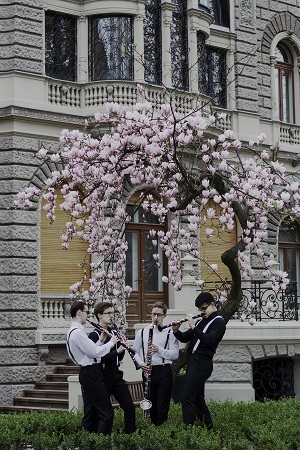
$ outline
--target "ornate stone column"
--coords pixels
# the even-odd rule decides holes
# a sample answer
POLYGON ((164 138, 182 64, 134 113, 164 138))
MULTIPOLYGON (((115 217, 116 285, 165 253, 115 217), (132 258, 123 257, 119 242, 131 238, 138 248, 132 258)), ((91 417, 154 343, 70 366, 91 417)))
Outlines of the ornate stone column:
POLYGON ((78 41, 78 53, 77 57, 78 61, 78 83, 84 83, 88 82, 88 21, 86 16, 80 16, 78 20, 77 43, 78 41))
POLYGON ((175 7, 169 0, 163 0, 161 5, 162 27, 162 83, 168 87, 172 87, 172 78, 171 55, 171 32, 172 14, 175 7))

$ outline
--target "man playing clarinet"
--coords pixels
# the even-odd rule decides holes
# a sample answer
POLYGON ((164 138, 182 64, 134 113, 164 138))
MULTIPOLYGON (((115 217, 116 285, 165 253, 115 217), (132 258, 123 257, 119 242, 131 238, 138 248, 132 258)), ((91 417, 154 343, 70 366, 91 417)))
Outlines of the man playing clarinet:
POLYGON ((187 353, 187 372, 183 389, 181 403, 182 405, 183 419, 186 425, 191 425, 195 423, 197 417, 205 424, 208 429, 212 429, 213 425, 210 413, 205 402, 205 382, 211 376, 213 369, 213 358, 219 343, 223 338, 226 328, 224 319, 218 313, 213 296, 208 292, 201 292, 195 300, 195 305, 202 314, 203 318, 196 322, 196 324, 192 316, 187 316, 190 328, 185 332, 179 331, 180 323, 172 327, 175 337, 181 342, 185 343, 189 342, 187 353))
MULTIPOLYGON (((124 412, 124 423, 125 433, 129 434, 136 430, 135 417, 135 408, 127 385, 123 377, 123 373, 119 368, 119 364, 124 356, 124 352, 119 353, 118 346, 122 347, 120 341, 116 346, 111 349, 109 353, 102 358, 100 365, 104 380, 108 391, 111 396, 112 393, 120 405, 124 412)), ((94 309, 94 314, 98 321, 100 326, 110 334, 114 334, 111 328, 113 322, 114 312, 114 308, 112 304, 108 302, 103 302, 96 305, 94 309)), ((94 342, 98 342, 101 337, 101 333, 96 328, 89 334, 89 338, 94 342)), ((109 341, 110 337, 107 337, 105 341, 109 341)))
POLYGON ((149 399, 152 404, 150 411, 150 418, 152 423, 158 426, 167 420, 171 397, 173 384, 173 377, 171 369, 171 363, 179 357, 179 344, 172 331, 165 329, 161 332, 157 328, 162 325, 167 312, 167 306, 162 302, 157 302, 152 305, 152 321, 155 325, 153 331, 153 337, 149 346, 149 334, 151 325, 138 331, 134 343, 133 347, 142 357, 141 365, 144 372, 143 377, 144 385, 147 380, 147 371, 151 370, 151 380, 149 388, 149 399), (149 351, 151 355, 150 362, 151 367, 148 366, 149 362, 149 351))

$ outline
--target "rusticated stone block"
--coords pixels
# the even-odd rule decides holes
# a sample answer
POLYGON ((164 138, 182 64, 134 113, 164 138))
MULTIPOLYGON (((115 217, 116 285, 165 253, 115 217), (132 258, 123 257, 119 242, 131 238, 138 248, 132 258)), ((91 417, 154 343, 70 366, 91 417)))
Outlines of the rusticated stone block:
POLYGON ((0 5, 23 5, 30 6, 38 8, 42 8, 43 4, 43 1, 41 0, 16 0, 18 1, 12 0, 0 0, 0 5))
POLYGON ((1 223, 9 223, 13 222, 17 224, 31 224, 36 225, 37 221, 37 214, 35 211, 27 210, 21 210, 11 209, 13 210, 1 211, 1 223))
POLYGON ((23 395, 23 391, 27 389, 32 389, 34 388, 34 384, 23 384, 13 385, 8 384, 0 386, 0 403, 3 405, 12 405, 13 403, 13 399, 16 397, 22 396, 23 395))
POLYGON ((2 32, 9 32, 12 30, 17 30, 38 35, 42 35, 43 31, 43 26, 42 22, 37 22, 25 20, 21 18, 16 17, 16 18, 5 20, 3 20, 1 26, 2 32))
POLYGON ((37 260, 36 259, 14 258, 10 258, 8 259, 0 259, 0 273, 5 274, 14 274, 31 275, 36 273, 38 268, 37 264, 38 264, 37 260))
POLYGON ((262 345, 248 345, 248 348, 253 359, 257 359, 265 357, 264 350, 262 345))
MULTIPOLYGON (((24 152, 20 154, 24 157, 25 155, 24 151, 27 150, 38 151, 39 147, 39 141, 36 139, 20 136, 15 136, 11 137, 5 137, 1 138, 0 145, 0 149, 9 149, 16 150, 17 148, 17 153, 13 153, 16 155, 14 156, 18 156, 18 151, 19 149, 23 151, 24 152)), ((27 155, 31 156, 30 152, 27 155)))
POLYGON ((25 72, 37 74, 43 74, 43 66, 42 61, 35 61, 13 58, 12 59, 4 60, 1 61, 1 71, 5 72, 7 71, 14 70, 18 70, 22 72, 25 72))
POLYGON ((29 311, 30 310, 37 310, 40 302, 40 298, 39 294, 27 294, 19 293, 21 294, 11 293, 5 293, 7 294, 0 293, 0 311, 4 311, 8 309, 11 310, 21 311, 25 310, 29 311))
POLYGON ((43 19, 43 10, 41 9, 33 8, 29 8, 26 6, 22 5, 18 4, 20 5, 6 6, 2 6, 0 9, 0 19, 4 19, 20 17, 23 19, 28 19, 36 21, 42 21, 43 19))
POLYGON ((24 183, 22 181, 16 180, 6 180, 4 181, 0 181, 0 194, 17 193, 22 190, 23 190, 24 183))
POLYGON ((1 249, 3 253, 3 255, 5 255, 13 257, 18 256, 22 254, 26 256, 30 255, 31 257, 35 257, 37 256, 39 251, 38 244, 37 242, 25 242, 15 241, 17 242, 7 241, 8 242, 3 241, 1 244, 1 249))
POLYGON ((1 166, 0 169, 0 179, 5 180, 3 179, 11 178, 27 180, 29 181, 36 169, 36 161, 33 161, 33 163, 32 167, 18 166, 1 166))
MULTIPOLYGON (((0 164, 10 164, 13 162, 17 164, 23 165, 31 165, 34 158, 35 151, 31 152, 24 152, 17 150, 9 150, 5 151, 1 146, 1 142, 0 144, 0 164)), ((7 142, 7 146, 11 144, 11 143, 8 139, 7 142)))
MULTIPOLYGON (((38 231, 36 226, 30 225, 12 225, 8 226, 2 226, 0 229, 0 239, 7 240, 12 240, 17 239, 15 240, 33 241, 37 239, 37 233, 38 231)), ((22 253, 20 256, 27 256, 22 253)))
POLYGON ((8 367, 1 367, 0 376, 0 384, 9 383, 13 384, 20 383, 31 383, 34 381, 40 381, 44 378, 47 373, 52 373, 53 369, 48 366, 12 366, 8 367))
POLYGON ((27 348, 25 352, 24 349, 16 348, 0 348, 0 366, 7 365, 9 360, 9 364, 19 364, 21 363, 26 365, 35 364, 37 365, 39 361, 39 354, 38 349, 34 348, 27 348))
POLYGON ((43 55, 42 49, 36 48, 30 48, 23 47, 15 44, 11 46, 6 46, 2 48, 0 48, 0 57, 1 59, 18 58, 22 57, 22 55, 26 54, 26 57, 29 59, 38 61, 42 61, 43 55))
POLYGON ((34 36, 34 35, 21 32, 10 32, 12 33, 3 34, 1 35, 1 39, 2 45, 11 45, 16 44, 29 45, 32 47, 42 48, 43 43, 42 42, 42 37, 40 36, 34 36))
POLYGON ((64 364, 67 360, 69 357, 67 353, 67 351, 65 343, 61 344, 63 345, 57 346, 50 346, 49 349, 49 353, 47 356, 47 363, 50 364, 64 364))
POLYGON ((218 348, 216 353, 214 357, 214 361, 217 362, 234 362, 238 361, 242 363, 247 363, 251 362, 251 358, 248 350, 246 346, 247 345, 223 345, 221 344, 218 348))
POLYGON ((11 330, 7 331, 3 330, 0 329, 0 346, 5 347, 3 346, 14 347, 12 346, 21 347, 31 347, 35 345, 35 330, 11 330))
POLYGON ((281 345, 277 345, 277 351, 278 355, 282 356, 286 356, 287 354, 287 345, 283 344, 279 344, 281 345))
POLYGON ((288 356, 293 357, 291 356, 295 356, 295 345, 293 344, 289 344, 288 347, 288 356))
POLYGON ((30 328, 34 328, 37 326, 39 315, 38 317, 38 313, 28 312, 2 312, 1 316, 0 329, 19 328, 26 329, 30 328))
POLYGON ((264 345, 264 349, 266 357, 278 356, 277 355, 277 349, 275 345, 264 345))
POLYGON ((239 364, 227 363, 215 363, 213 372, 208 381, 225 382, 247 382, 251 380, 251 364, 243 363, 239 364))
POLYGON ((37 292, 38 288, 38 284, 37 277, 31 276, 12 276, 6 275, 8 276, 0 276, 0 288, 2 292, 10 291, 27 293, 32 292, 37 292))

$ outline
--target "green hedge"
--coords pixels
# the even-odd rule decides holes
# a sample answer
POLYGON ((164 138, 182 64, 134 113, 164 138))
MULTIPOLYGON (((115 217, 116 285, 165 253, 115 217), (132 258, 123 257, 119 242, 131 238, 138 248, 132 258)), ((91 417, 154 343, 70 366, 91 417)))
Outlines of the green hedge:
POLYGON ((0 414, 0 450, 7 450, 110 450, 284 450, 300 450, 300 399, 287 399, 276 402, 270 401, 263 403, 255 402, 251 403, 213 402, 209 403, 215 427, 214 431, 210 431, 197 425, 184 428, 180 405, 171 404, 168 423, 160 427, 156 427, 144 421, 142 411, 137 408, 137 432, 130 435, 123 434, 123 414, 121 410, 115 410, 115 416, 113 432, 111 436, 105 436, 87 433, 81 429, 81 414, 45 412, 35 412, 10 415, 0 414))

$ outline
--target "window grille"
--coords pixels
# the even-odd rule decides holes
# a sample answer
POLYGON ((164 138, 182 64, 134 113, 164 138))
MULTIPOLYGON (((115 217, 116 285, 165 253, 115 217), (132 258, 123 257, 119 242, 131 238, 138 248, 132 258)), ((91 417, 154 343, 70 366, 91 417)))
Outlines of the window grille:
POLYGON ((172 2, 176 7, 173 13, 173 19, 171 29, 171 47, 172 69, 172 85, 177 89, 184 90, 188 90, 188 40, 187 17, 187 0, 172 0, 172 2))
POLYGON ((48 77, 69 81, 76 81, 77 73, 77 18, 72 16, 59 14, 55 12, 47 11, 45 14, 45 72, 48 77))
POLYGON ((284 397, 295 397, 294 388, 294 363, 291 357, 284 357, 282 358, 270 358, 253 362, 253 386, 255 390, 255 400, 260 401, 264 401, 266 398, 274 400, 278 400, 284 397))
POLYGON ((89 23, 89 73, 91 81, 102 80, 127 80, 129 81, 133 79, 133 19, 129 16, 95 16, 90 18, 89 23))
POLYGON ((162 53, 161 49, 162 45, 161 38, 161 0, 148 0, 145 6, 144 33, 144 59, 145 81, 158 85, 160 85, 162 81, 162 53))
POLYGON ((199 92, 212 98, 212 104, 217 107, 226 108, 227 99, 226 88, 226 77, 227 73, 226 62, 226 50, 205 46, 205 38, 202 33, 198 33, 198 38, 197 42, 198 48, 198 80, 199 92))

